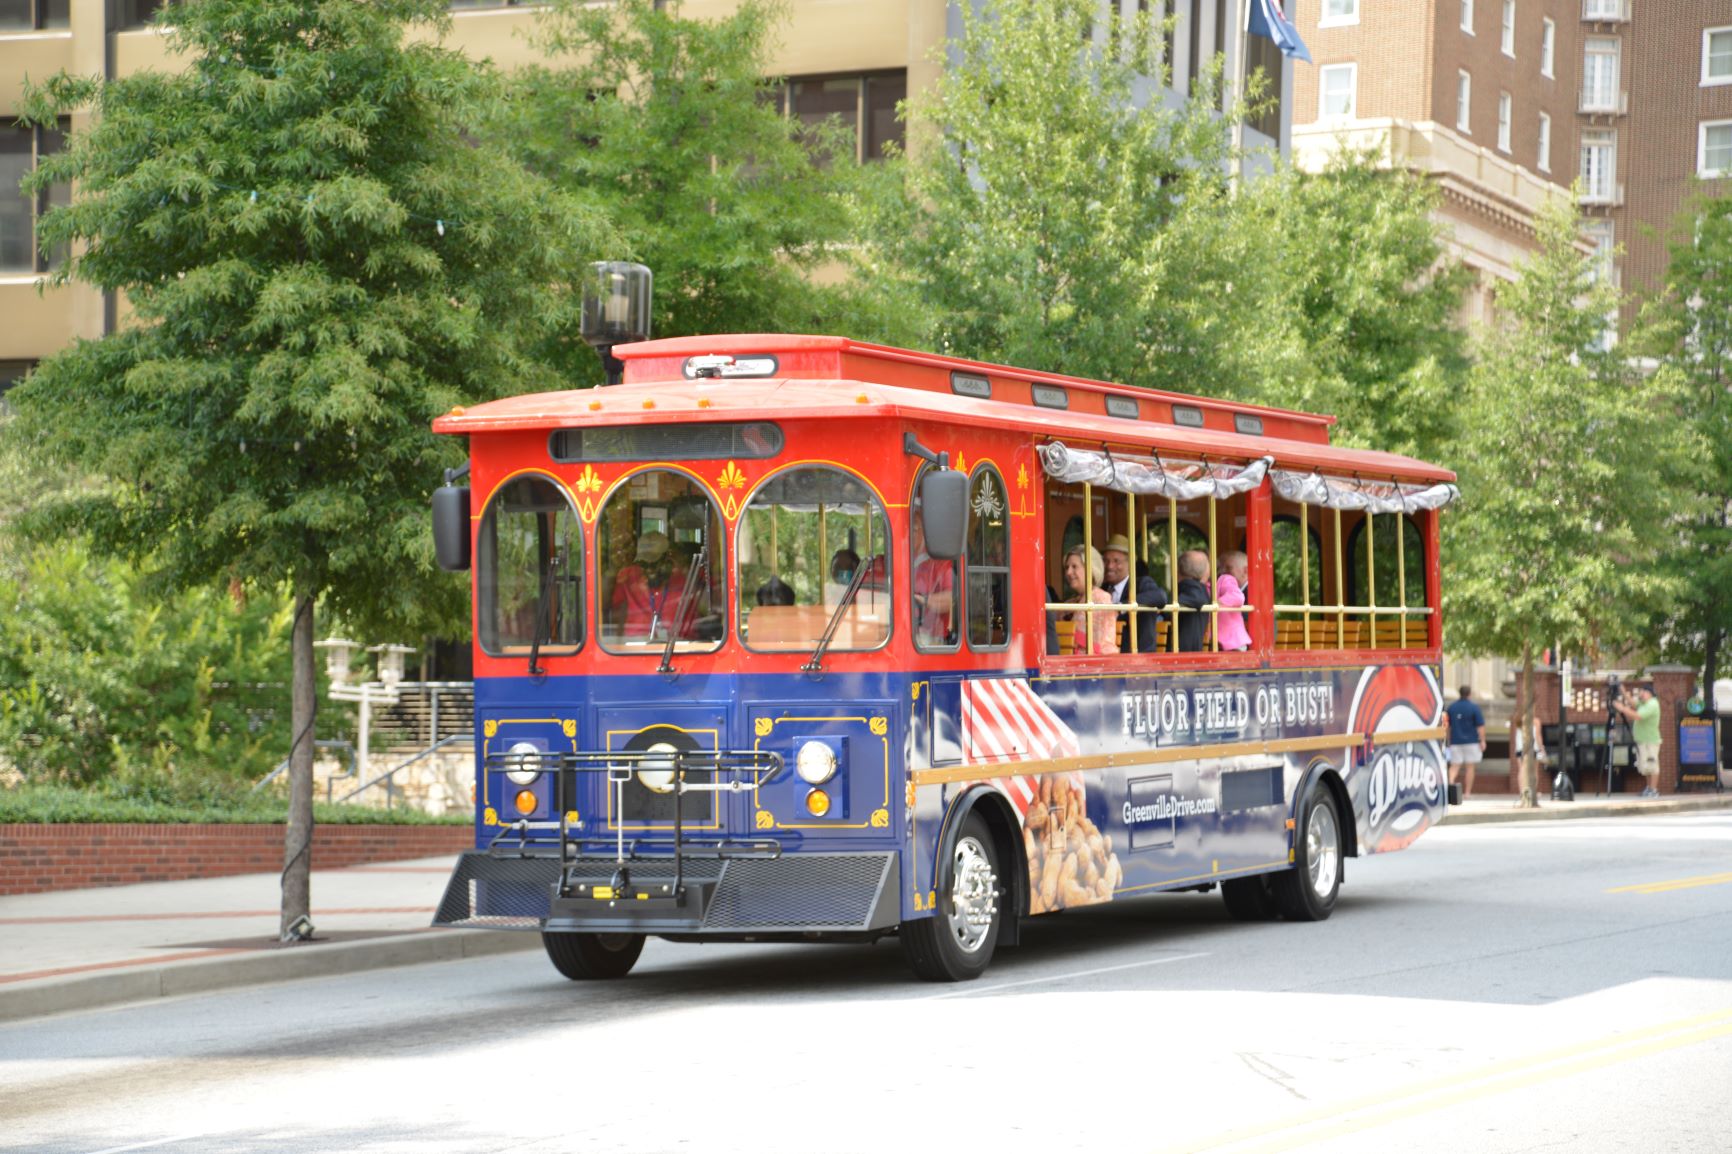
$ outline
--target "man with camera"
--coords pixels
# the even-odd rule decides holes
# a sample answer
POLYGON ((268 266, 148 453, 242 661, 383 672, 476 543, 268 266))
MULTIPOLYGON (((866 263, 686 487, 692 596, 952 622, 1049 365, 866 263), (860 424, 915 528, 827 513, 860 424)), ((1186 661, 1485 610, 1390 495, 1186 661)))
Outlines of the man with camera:
POLYGON ((1659 797, 1657 786, 1660 770, 1661 728, 1661 706, 1651 690, 1637 686, 1626 686, 1624 692, 1610 702, 1612 708, 1626 718, 1631 724, 1631 735, 1637 749, 1637 768, 1644 778, 1646 786, 1640 795, 1645 798, 1659 797))

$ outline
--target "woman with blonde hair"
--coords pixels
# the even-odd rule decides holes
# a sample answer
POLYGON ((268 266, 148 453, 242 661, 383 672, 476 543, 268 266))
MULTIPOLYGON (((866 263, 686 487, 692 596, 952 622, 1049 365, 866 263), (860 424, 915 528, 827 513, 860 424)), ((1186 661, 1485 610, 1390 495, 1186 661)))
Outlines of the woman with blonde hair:
MULTIPOLYGON (((1104 574, 1103 557, 1097 549, 1079 544, 1068 550, 1064 562, 1064 576, 1069 593, 1068 602, 1112 605, 1111 595, 1100 587, 1104 574)), ((1097 655, 1118 653, 1116 612, 1078 612, 1072 614, 1073 627, 1071 653, 1097 655)))

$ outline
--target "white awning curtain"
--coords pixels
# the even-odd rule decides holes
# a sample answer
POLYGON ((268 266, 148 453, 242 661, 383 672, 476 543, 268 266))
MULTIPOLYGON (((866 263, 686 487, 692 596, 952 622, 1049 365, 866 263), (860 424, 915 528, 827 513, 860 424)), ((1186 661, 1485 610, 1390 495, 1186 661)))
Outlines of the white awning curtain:
POLYGON ((1165 496, 1179 501, 1208 496, 1223 499, 1258 487, 1274 460, 1267 456, 1248 463, 1205 462, 1113 454, 1101 450, 1081 449, 1054 442, 1041 447, 1040 454, 1044 472, 1055 480, 1068 483, 1086 483, 1098 488, 1143 495, 1165 496))
POLYGON ((1325 476, 1319 473, 1274 469, 1270 473, 1275 493, 1291 501, 1346 511, 1366 510, 1376 514, 1394 514, 1443 508, 1459 497, 1459 489, 1453 484, 1405 485, 1390 481, 1325 476))

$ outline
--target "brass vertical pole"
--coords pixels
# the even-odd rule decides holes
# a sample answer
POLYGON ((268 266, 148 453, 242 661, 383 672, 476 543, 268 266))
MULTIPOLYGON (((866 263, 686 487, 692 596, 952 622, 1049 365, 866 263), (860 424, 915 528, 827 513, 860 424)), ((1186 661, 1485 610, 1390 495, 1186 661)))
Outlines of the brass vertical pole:
POLYGON ((1089 561, 1092 554, 1092 486, 1086 481, 1083 486, 1084 502, 1084 550, 1082 561, 1084 572, 1084 587, 1080 595, 1080 601, 1084 607, 1082 616, 1085 629, 1085 653, 1092 655, 1094 648, 1092 634, 1094 619, 1088 607, 1092 605, 1091 574, 1089 570, 1089 561))
POLYGON ((1398 515, 1397 522, 1398 604, 1401 610, 1399 647, 1405 649, 1407 634, 1407 605, 1405 593, 1405 557, 1404 553, 1406 520, 1398 515))
POLYGON ((1375 571, 1375 514, 1367 509, 1366 518, 1367 584, 1368 604, 1371 608, 1368 618, 1371 646, 1377 646, 1378 636, 1376 631, 1377 617, 1375 610, 1377 603, 1375 571))
POLYGON ((1335 563, 1336 589, 1335 603, 1337 623, 1337 636, 1336 647, 1345 648, 1345 624, 1344 559, 1341 525, 1341 512, 1338 507, 1333 510, 1333 523, 1334 533, 1333 550, 1335 563))
MULTIPOLYGON (((1137 600, 1137 563, 1139 559, 1139 544, 1133 540, 1128 555, 1129 571, 1126 588, 1129 611, 1126 616, 1128 623, 1128 650, 1133 654, 1138 652, 1138 630, 1140 606, 1137 600)), ((1134 493, 1127 492, 1127 538, 1137 535, 1136 506, 1134 493)))
POLYGON ((1217 575, 1217 502, 1215 497, 1211 494, 1208 505, 1209 537, 1209 589, 1208 628, 1211 638, 1211 651, 1219 651, 1218 624, 1218 608, 1215 603, 1217 575))
POLYGON ((1303 621, 1303 648, 1307 650, 1311 649, 1310 623, 1311 619, 1309 591, 1309 533, 1308 504, 1300 502, 1301 517, 1300 521, 1301 527, 1300 539, 1302 592, 1301 603, 1304 607, 1302 615, 1303 621))
POLYGON ((1179 652, 1178 629, 1180 612, 1177 605, 1178 569, 1176 499, 1169 497, 1169 595, 1172 599, 1173 608, 1171 612, 1172 620, 1169 636, 1169 652, 1179 652))

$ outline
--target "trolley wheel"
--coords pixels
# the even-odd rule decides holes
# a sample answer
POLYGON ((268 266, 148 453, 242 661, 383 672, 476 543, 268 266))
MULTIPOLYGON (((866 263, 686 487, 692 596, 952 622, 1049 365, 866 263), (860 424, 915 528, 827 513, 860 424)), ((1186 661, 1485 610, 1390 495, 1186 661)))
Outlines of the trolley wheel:
POLYGON ((542 938, 545 950, 556 969, 565 977, 575 980, 610 979, 623 977, 633 968, 644 947, 645 935, 641 933, 544 932, 542 938))
POLYGON ((1276 919, 1280 911, 1272 890, 1269 874, 1230 879, 1221 882, 1221 894, 1229 914, 1234 920, 1246 922, 1268 921, 1276 919))
POLYGON ((1293 868, 1271 876, 1270 885, 1275 902, 1282 916, 1291 921, 1319 921, 1328 918, 1337 900, 1342 880, 1344 859, 1340 818, 1333 794, 1320 780, 1312 784, 1301 813, 1293 868))
POLYGON ((999 864, 993 840, 983 818, 971 812, 961 825, 948 869, 941 880, 936 913, 932 917, 904 922, 899 933, 905 957, 917 976, 924 980, 949 982, 973 980, 986 970, 994 952, 1004 915, 1004 900, 998 884, 999 864))

